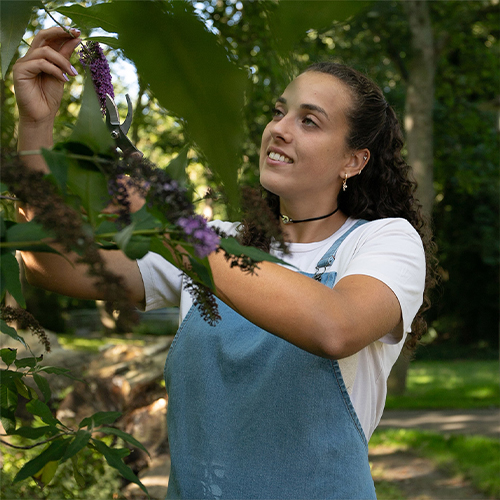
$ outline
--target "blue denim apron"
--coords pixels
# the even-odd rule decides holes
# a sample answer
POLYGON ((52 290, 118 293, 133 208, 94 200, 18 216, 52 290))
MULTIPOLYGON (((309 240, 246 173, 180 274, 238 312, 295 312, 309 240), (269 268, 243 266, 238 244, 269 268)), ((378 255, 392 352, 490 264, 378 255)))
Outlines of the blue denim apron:
MULTIPOLYGON (((214 327, 209 326, 194 307, 187 314, 171 346, 165 368, 165 378, 168 395, 168 429, 171 454, 171 469, 167 498, 198 499, 376 499, 375 490, 369 467, 367 441, 348 394, 337 362, 311 354, 252 324, 223 303, 218 301, 219 310, 222 320, 214 327)), ((333 263, 337 249, 346 236, 364 221, 360 221, 335 243, 318 263, 316 275, 306 274, 331 287, 335 284, 336 273, 325 271, 333 263)))

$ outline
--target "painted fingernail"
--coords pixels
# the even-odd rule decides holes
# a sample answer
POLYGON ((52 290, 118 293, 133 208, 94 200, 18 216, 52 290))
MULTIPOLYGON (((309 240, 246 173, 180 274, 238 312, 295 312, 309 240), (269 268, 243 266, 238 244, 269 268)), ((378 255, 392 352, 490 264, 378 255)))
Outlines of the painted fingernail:
POLYGON ((63 78, 68 82, 70 81, 66 73, 63 73, 63 78))
POLYGON ((79 29, 73 28, 72 27, 71 31, 78 36, 79 34, 80 36, 81 32, 79 29))
POLYGON ((72 66, 70 68, 73 76, 79 75, 78 74, 78 73, 76 69, 72 66))

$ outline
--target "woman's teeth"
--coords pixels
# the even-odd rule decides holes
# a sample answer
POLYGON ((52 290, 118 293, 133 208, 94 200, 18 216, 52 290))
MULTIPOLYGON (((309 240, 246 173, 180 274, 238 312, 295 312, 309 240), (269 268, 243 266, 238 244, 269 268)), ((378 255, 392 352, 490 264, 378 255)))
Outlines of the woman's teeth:
POLYGON ((269 158, 273 160, 279 161, 287 163, 293 163, 293 160, 283 155, 281 155, 275 152, 270 152, 268 155, 269 158))

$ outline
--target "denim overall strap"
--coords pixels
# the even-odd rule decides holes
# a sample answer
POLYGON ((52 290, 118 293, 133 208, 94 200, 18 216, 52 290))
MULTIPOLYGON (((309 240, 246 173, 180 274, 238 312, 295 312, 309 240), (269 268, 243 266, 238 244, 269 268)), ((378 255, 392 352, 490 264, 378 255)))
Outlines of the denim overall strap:
POLYGON ((316 271, 314 275, 314 279, 318 281, 322 281, 321 277, 325 270, 332 265, 335 259, 336 253, 339 247, 348 235, 357 228, 369 221, 360 219, 348 230, 339 238, 338 238, 318 262, 316 266, 316 271), (321 273, 321 268, 323 270, 321 273))
MULTIPOLYGON (((338 362, 309 353, 253 324, 217 299, 221 319, 214 327, 207 324, 195 307, 191 308, 172 343, 165 367, 165 378, 168 401, 167 419, 171 457, 171 467, 167 498, 233 500, 244 499, 373 500, 376 496, 368 459, 367 442, 344 383, 338 362)), ((335 278, 327 279, 331 273, 324 272, 321 278, 333 286, 335 278)))

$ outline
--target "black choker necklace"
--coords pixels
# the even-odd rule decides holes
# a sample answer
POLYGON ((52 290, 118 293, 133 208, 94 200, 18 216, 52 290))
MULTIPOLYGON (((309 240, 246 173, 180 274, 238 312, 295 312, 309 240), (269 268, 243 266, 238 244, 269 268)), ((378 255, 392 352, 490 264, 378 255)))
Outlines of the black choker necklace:
POLYGON ((324 219, 329 217, 335 214, 339 209, 339 207, 337 207, 334 211, 326 215, 321 216, 313 218, 306 219, 300 220, 295 220, 287 216, 280 213, 280 217, 281 219, 284 224, 299 223, 313 221, 324 219))

